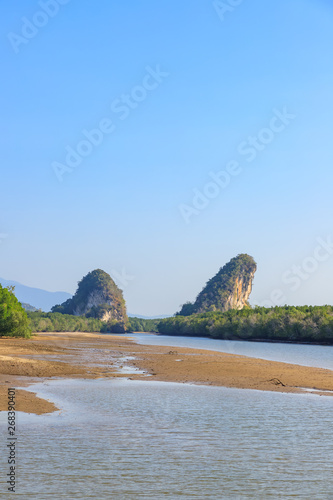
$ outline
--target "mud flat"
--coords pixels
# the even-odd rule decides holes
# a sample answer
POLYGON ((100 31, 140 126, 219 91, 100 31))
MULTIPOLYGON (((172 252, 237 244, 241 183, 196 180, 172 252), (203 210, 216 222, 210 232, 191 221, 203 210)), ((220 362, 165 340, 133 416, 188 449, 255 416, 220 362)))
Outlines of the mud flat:
MULTIPOLYGON (((174 347, 137 345, 129 335, 124 336, 74 332, 62 333, 38 333, 30 339, 0 338, 0 411, 7 411, 7 387, 27 387, 36 382, 54 378, 104 378, 123 377, 127 378, 176 382, 293 393, 312 393, 329 396, 333 395, 333 371, 325 369, 302 366, 213 351, 174 347)), ((33 392, 19 389, 16 392, 16 411, 40 414, 52 412, 58 410, 53 403, 39 398, 33 392)))

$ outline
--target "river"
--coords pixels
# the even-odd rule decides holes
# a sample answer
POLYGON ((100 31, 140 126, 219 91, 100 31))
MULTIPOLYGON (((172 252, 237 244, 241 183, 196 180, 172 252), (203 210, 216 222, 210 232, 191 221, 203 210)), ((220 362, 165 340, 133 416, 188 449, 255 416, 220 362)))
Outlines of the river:
MULTIPOLYGON (((32 386, 39 396, 52 400, 62 411, 42 416, 19 413, 17 430, 19 469, 16 495, 5 495, 0 498, 67 499, 181 499, 291 499, 324 500, 333 498, 333 473, 332 420, 333 398, 307 394, 298 395, 171 383, 114 379, 84 380, 62 380, 58 379, 32 386)), ((320 364, 321 346, 263 344, 263 353, 256 350, 257 358, 265 354, 271 356, 292 356, 295 362, 320 364)), ((212 349, 211 339, 171 338, 141 334, 133 336, 140 342, 159 342, 165 345, 193 346, 212 349)), ((246 349, 248 356, 256 346, 252 343, 248 346, 233 342, 229 349, 246 349)), ((323 356, 323 364, 328 364, 328 354, 323 356)), ((5 421, 6 414, 1 412, 1 424, 5 421)))
POLYGON ((199 349, 203 349, 241 355, 269 360, 322 368, 333 370, 333 346, 312 345, 283 343, 236 341, 223 340, 204 337, 190 337, 159 335, 143 333, 135 333, 130 335, 139 343, 149 345, 157 345, 194 348, 199 349))

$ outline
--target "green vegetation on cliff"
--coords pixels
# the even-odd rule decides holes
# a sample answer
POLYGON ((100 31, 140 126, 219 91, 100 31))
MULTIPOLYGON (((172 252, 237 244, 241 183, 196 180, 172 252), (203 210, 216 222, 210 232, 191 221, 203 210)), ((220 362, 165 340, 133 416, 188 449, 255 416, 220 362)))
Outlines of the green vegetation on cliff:
POLYGON ((58 313, 99 319, 106 323, 113 322, 117 322, 122 325, 123 331, 127 320, 126 307, 122 292, 108 274, 100 269, 88 273, 78 284, 78 288, 74 296, 66 301, 62 305, 57 305, 52 308, 52 313, 58 313))
POLYGON ((333 306, 303 306, 299 307, 289 306, 269 308, 257 307, 253 309, 247 308, 240 310, 231 310, 224 312, 212 312, 187 316, 177 316, 160 320, 158 327, 159 333, 170 335, 195 336, 204 336, 221 339, 238 340, 255 340, 289 342, 301 342, 333 344, 333 306))
POLYGON ((240 254, 229 261, 214 277, 209 280, 204 288, 199 294, 193 304, 188 302, 183 305, 181 310, 178 314, 182 316, 188 316, 192 314, 213 311, 226 311, 232 309, 241 309, 248 306, 248 299, 252 289, 252 281, 257 267, 256 263, 252 257, 246 254, 240 254))
POLYGON ((14 287, 3 288, 0 284, 0 336, 21 337, 29 338, 31 334, 31 331, 27 314, 23 307, 14 294, 14 287))

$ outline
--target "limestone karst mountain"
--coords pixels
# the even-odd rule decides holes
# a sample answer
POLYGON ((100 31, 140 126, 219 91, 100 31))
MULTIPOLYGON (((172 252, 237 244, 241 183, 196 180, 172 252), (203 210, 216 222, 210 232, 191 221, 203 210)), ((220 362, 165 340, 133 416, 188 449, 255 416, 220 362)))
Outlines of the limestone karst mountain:
POLYGON ((63 303, 52 308, 52 312, 60 312, 64 314, 71 314, 77 316, 95 317, 106 322, 112 321, 125 322, 127 321, 126 307, 122 292, 108 274, 101 269, 97 269, 88 273, 78 284, 78 288, 74 296, 63 303))
POLYGON ((246 254, 239 254, 223 267, 218 272, 215 276, 208 281, 206 285, 197 297, 194 303, 185 303, 178 314, 186 316, 196 313, 202 313, 210 311, 226 311, 232 309, 241 309, 249 306, 248 301, 252 288, 252 283, 257 266, 253 258, 246 254))

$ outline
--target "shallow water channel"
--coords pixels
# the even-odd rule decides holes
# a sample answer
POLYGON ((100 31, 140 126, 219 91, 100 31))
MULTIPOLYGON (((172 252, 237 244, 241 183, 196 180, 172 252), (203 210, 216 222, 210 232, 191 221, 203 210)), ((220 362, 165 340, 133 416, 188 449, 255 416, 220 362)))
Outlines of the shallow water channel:
MULTIPOLYGON (((18 482, 16 495, 5 494, 5 484, 1 484, 0 498, 69 499, 161 499, 165 498, 214 499, 333 499, 333 461, 332 428, 333 398, 310 394, 297 395, 184 384, 153 382, 148 379, 143 381, 116 379, 82 380, 55 380, 33 386, 38 395, 54 402, 62 411, 42 416, 18 413, 18 482)), ((294 346, 303 351, 318 346, 294 346)), ((5 426, 6 413, 1 412, 1 424, 5 426)), ((278 350, 278 344, 271 345, 278 350)))

